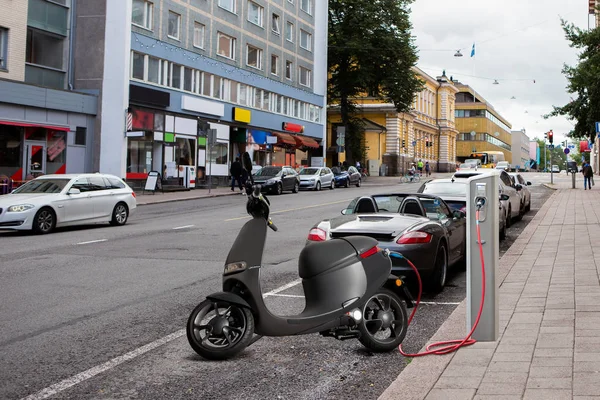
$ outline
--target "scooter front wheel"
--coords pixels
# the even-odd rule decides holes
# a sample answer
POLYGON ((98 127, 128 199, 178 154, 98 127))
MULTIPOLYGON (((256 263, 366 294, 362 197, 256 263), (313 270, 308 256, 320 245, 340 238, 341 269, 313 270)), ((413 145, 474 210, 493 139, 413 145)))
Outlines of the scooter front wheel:
POLYGON ((202 302, 193 310, 188 319, 186 330, 188 340, 194 351, 204 358, 211 360, 223 360, 233 357, 242 351, 250 344, 254 331, 254 317, 249 309, 225 302, 212 301, 207 299, 202 302))
POLYGON ((375 352, 388 352, 398 347, 402 342, 406 336, 408 325, 408 314, 406 305, 402 299, 395 293, 385 288, 382 288, 369 299, 362 308, 363 312, 363 318, 358 327, 361 334, 359 340, 368 349, 375 352))

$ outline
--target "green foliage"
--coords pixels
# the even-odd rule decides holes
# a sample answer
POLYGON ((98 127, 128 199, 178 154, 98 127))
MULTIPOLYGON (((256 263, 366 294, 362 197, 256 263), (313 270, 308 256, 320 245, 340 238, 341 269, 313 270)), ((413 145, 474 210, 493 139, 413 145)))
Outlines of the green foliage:
POLYGON ((328 65, 329 73, 328 90, 329 104, 337 104, 340 108, 342 124, 346 126, 346 136, 347 158, 351 161, 364 159, 365 149, 363 125, 355 120, 356 108, 355 98, 364 94, 393 103, 399 112, 409 112, 415 95, 423 85, 412 70, 418 60, 416 48, 411 34, 410 11, 408 7, 412 0, 329 0, 329 36, 328 65))
POLYGON ((543 117, 564 116, 575 121, 574 129, 566 135, 574 139, 595 138, 595 122, 600 121, 600 27, 589 31, 581 29, 562 19, 561 23, 567 39, 571 42, 570 46, 580 50, 579 59, 577 66, 564 65, 562 73, 568 78, 567 92, 573 95, 570 102, 562 106, 553 106, 553 111, 543 117))
MULTIPOLYGON (((546 148, 545 152, 543 147, 548 145, 544 140, 536 138, 536 140, 539 146, 540 150, 540 162, 538 168, 543 169, 547 165, 545 161, 547 156, 549 168, 553 165, 558 165, 561 170, 566 168, 566 156, 564 153, 564 149, 561 145, 560 149, 556 147, 553 149, 546 148)), ((555 143, 555 147, 556 146, 560 145, 555 143)))

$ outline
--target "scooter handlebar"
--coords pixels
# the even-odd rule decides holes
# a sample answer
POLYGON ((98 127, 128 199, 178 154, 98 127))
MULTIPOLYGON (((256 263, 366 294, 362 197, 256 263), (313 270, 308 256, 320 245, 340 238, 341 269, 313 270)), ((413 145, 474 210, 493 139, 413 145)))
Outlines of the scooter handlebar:
POLYGON ((278 229, 275 224, 274 224, 270 218, 269 218, 267 223, 269 228, 271 228, 274 232, 278 231, 278 229))

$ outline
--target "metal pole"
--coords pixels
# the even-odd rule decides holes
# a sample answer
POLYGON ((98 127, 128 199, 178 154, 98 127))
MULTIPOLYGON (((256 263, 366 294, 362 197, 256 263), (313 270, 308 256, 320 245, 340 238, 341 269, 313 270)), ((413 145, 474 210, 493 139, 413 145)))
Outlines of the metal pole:
POLYGON ((548 165, 547 154, 547 149, 546 140, 544 140, 544 150, 545 148, 544 155, 544 170, 546 170, 548 165))
POLYGON ((212 176, 211 172, 212 168, 212 150, 213 146, 211 142, 209 145, 209 168, 209 195, 211 194, 212 182, 212 176))
POLYGON ((571 172, 572 178, 572 188, 575 189, 576 187, 576 179, 575 172, 573 171, 571 172))
POLYGON ((553 184, 553 173, 552 156, 552 151, 550 151, 550 162, 551 178, 551 184, 553 184))

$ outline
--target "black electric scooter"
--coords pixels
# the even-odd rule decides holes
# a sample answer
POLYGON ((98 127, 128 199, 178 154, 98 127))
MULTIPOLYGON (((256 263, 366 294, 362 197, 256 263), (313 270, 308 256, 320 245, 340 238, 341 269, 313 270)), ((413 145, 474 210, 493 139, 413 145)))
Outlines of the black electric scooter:
POLYGON ((305 309, 300 314, 292 316, 276 316, 269 311, 264 302, 260 284, 260 271, 268 227, 278 231, 269 217, 270 202, 261 193, 261 185, 255 185, 251 173, 252 167, 249 153, 244 153, 242 159, 250 181, 246 187, 247 199, 247 212, 253 217, 241 229, 227 257, 223 274, 223 291, 210 295, 193 310, 187 322, 187 338, 192 348, 204 358, 215 360, 231 358, 263 336, 286 336, 316 333, 342 340, 356 338, 371 351, 380 352, 393 350, 402 342, 406 334, 408 321, 407 308, 413 307, 413 300, 402 279, 391 275, 391 262, 388 251, 379 249, 375 238, 355 236, 308 244, 301 252, 299 259, 299 272, 305 295, 305 309))

